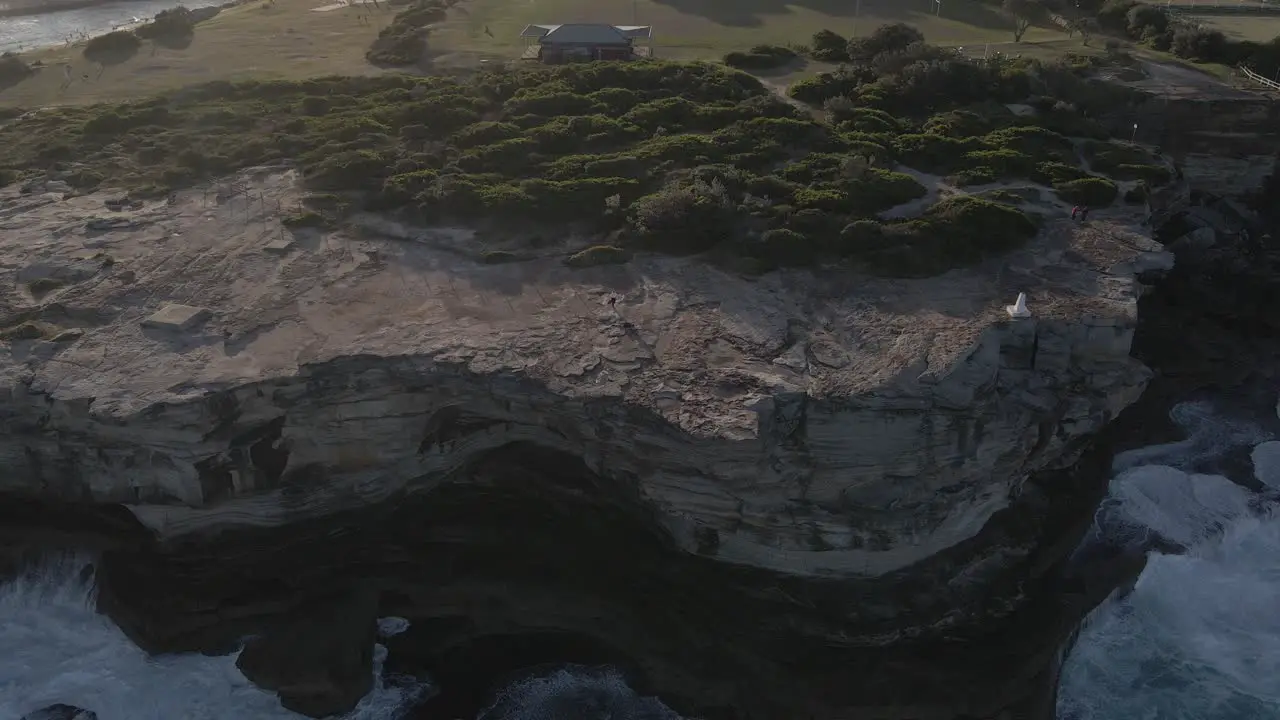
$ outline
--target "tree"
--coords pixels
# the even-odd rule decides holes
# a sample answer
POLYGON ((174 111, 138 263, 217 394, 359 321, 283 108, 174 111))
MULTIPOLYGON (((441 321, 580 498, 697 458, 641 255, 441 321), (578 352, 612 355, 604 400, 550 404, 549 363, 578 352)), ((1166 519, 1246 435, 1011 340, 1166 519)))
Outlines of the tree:
POLYGON ((1020 42, 1032 22, 1039 17, 1043 10, 1042 6, 1035 0, 1003 0, 1002 9, 1013 21, 1014 25, 1013 29, 1015 42, 1020 42))
POLYGON ((924 42, 924 35, 915 27, 902 23, 893 23, 881 26, 865 37, 850 39, 848 46, 848 56, 851 61, 856 62, 869 63, 882 54, 905 51, 910 46, 924 42))
POLYGON ((191 11, 182 6, 162 11, 155 16, 153 21, 136 29, 135 34, 141 38, 152 42, 152 55, 158 47, 162 47, 177 50, 184 50, 192 44, 195 28, 195 19, 191 11))
POLYGON ((142 43, 138 36, 129 31, 114 31, 91 39, 86 45, 82 53, 86 59, 99 66, 99 77, 108 66, 117 65, 127 61, 137 53, 142 43))

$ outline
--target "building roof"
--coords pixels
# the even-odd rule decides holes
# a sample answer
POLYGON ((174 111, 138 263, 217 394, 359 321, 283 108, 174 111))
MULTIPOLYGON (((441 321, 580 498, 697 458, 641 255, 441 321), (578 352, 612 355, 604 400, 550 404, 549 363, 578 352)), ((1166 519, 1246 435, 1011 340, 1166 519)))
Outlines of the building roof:
POLYGON ((652 28, 648 26, 618 26, 599 24, 563 24, 559 25, 529 25, 522 31, 521 36, 527 38, 536 38, 548 42, 571 44, 628 44, 631 39, 648 39, 652 37, 652 28))

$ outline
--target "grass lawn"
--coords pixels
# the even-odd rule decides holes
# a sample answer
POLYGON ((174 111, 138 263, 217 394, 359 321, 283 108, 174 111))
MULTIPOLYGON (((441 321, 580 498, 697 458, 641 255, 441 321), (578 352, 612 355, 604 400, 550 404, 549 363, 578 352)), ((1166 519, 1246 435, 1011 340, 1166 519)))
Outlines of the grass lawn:
MULTIPOLYGON (((654 25, 656 56, 675 59, 719 59, 724 53, 758 44, 807 43, 813 33, 825 27, 847 36, 867 34, 882 24, 901 21, 920 27, 932 44, 964 47, 967 55, 996 51, 1042 57, 1085 50, 1078 39, 1070 40, 1057 28, 1033 28, 1020 43, 1013 43, 1009 22, 994 6, 973 0, 944 0, 941 14, 934 14, 934 0, 792 0, 791 5, 783 0, 465 0, 434 30, 427 44, 438 68, 473 67, 482 59, 500 60, 517 57, 525 42, 518 35, 526 24, 588 22, 654 25)), ((136 56, 96 77, 99 70, 82 58, 80 46, 49 49, 26 54, 25 60, 46 65, 39 74, 0 92, 0 107, 29 107, 100 102, 150 96, 162 91, 211 80, 286 79, 379 72, 363 56, 379 29, 389 23, 393 13, 386 5, 372 12, 350 8, 315 12, 331 0, 279 0, 273 5, 253 3, 230 9, 197 27, 193 44, 184 50, 142 48, 136 56), (67 90, 61 90, 64 63, 70 63, 75 80, 67 90), (359 22, 359 14, 371 14, 370 23, 359 22)), ((797 78, 823 68, 798 68, 797 78)))
POLYGON ((1268 42, 1280 35, 1280 16, 1246 15, 1220 16, 1189 16, 1188 20, 1194 21, 1224 33, 1228 38, 1239 41, 1268 42))
MULTIPOLYGON (((906 22, 919 28, 931 44, 958 45, 1011 42, 1013 34, 1008 20, 994 6, 971 0, 944 0, 941 14, 935 14, 934 0, 662 0, 468 0, 432 37, 435 49, 512 55, 524 44, 519 34, 526 24, 590 22, 653 25, 657 56, 677 59, 716 58, 731 50, 741 50, 757 44, 807 43, 814 32, 826 28, 847 36, 868 34, 878 26, 892 22, 906 22), (494 36, 485 35, 486 26, 494 36)), ((1060 30, 1032 29, 1025 41, 1047 40, 1065 37, 1060 30)))
POLYGON ((359 23, 355 7, 314 13, 327 0, 279 0, 272 6, 253 3, 226 10, 197 27, 192 45, 183 51, 160 48, 153 56, 147 44, 131 60, 109 68, 95 81, 98 70, 81 56, 81 46, 61 47, 24 54, 27 62, 42 61, 47 67, 38 74, 0 93, 0 107, 30 107, 61 104, 80 104, 148 96, 164 90, 217 79, 276 78, 287 79, 336 74, 352 75, 377 71, 364 60, 364 54, 380 28, 391 21, 391 10, 373 11, 369 24, 359 23), (59 89, 64 77, 60 65, 70 62, 75 80, 65 92, 59 89))

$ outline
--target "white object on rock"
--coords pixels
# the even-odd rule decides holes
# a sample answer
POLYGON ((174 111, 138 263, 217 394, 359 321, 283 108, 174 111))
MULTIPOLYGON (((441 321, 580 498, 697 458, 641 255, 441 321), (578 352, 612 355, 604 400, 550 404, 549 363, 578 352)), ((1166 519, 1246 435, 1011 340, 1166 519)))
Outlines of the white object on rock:
POLYGON ((1031 317, 1031 313, 1026 304, 1026 293, 1019 293, 1014 305, 1006 306, 1006 311, 1012 318, 1026 318, 1031 317))
POLYGON ((167 304, 158 311, 141 322, 144 327, 165 330, 187 331, 202 323, 209 318, 211 314, 207 309, 179 304, 167 304))

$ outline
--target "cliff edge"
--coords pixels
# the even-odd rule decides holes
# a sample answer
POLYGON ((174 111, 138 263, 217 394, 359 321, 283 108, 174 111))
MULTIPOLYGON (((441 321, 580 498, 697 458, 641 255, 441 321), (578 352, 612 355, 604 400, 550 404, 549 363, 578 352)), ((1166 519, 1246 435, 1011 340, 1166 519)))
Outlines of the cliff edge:
POLYGON ((280 209, 299 202, 290 173, 259 171, 230 184, 111 212, 107 194, 3 193, 2 415, 9 432, 0 442, 1 490, 43 497, 123 503, 164 541, 225 528, 285 524, 436 487, 489 451, 517 441, 562 450, 623 483, 687 551, 789 574, 881 575, 904 567, 974 536, 1032 472, 1069 465, 1080 443, 1140 395, 1149 373, 1129 356, 1139 290, 1136 273, 1168 262, 1153 243, 1105 216, 1084 226, 1051 219, 1037 241, 1005 261, 925 280, 883 280, 784 271, 753 280, 726 274, 695 260, 641 257, 622 265, 572 270, 553 257, 486 265, 466 255, 480 240, 464 229, 408 229, 370 216, 348 231, 288 230, 280 225, 280 209), (1035 317, 1012 321, 1003 308, 1024 291, 1035 317))

